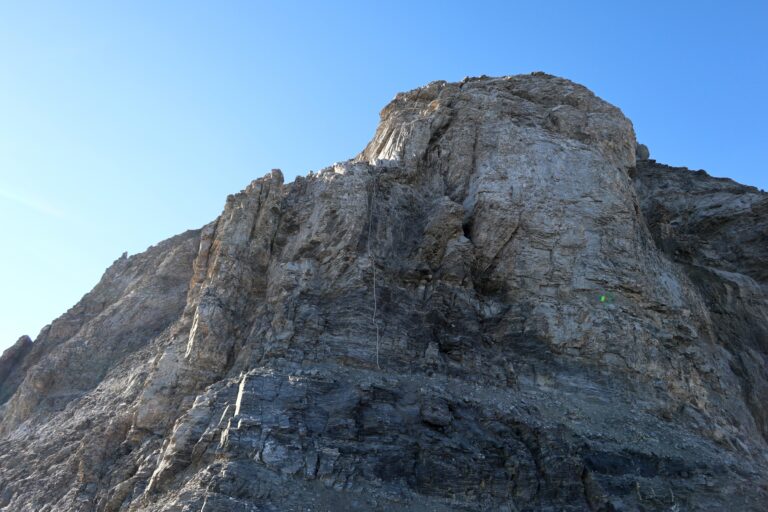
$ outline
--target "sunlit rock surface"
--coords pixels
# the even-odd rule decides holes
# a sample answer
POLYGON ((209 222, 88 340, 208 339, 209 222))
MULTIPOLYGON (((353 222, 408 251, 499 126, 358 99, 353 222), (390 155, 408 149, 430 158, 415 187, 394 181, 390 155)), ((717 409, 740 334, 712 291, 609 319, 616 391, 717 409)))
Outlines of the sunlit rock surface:
POLYGON ((530 75, 434 83, 398 96, 384 109, 374 138, 358 157, 286 184, 277 169, 227 199, 223 213, 207 227, 171 238, 142 254, 116 260, 97 287, 33 341, 23 338, 0 358, 0 511, 307 511, 764 510, 768 499, 768 289, 768 195, 748 186, 655 163, 644 146, 639 161, 632 126, 622 113, 578 84, 541 73, 530 75))

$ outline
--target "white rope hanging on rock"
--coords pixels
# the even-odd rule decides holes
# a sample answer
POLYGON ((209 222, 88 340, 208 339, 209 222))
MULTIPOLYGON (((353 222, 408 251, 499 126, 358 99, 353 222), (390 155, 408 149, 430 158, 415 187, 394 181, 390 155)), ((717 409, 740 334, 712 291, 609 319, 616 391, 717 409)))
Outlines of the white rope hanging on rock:
POLYGON ((371 190, 369 204, 369 220, 368 225, 367 248, 368 257, 371 263, 372 271, 373 310, 372 317, 372 322, 374 326, 376 335, 376 367, 380 369, 379 361, 380 339, 380 333, 377 318, 377 305, 376 282, 377 278, 376 263, 375 257, 371 247, 372 232, 373 214, 374 203, 376 195, 376 180, 377 176, 374 170, 373 178, 371 182, 371 190))

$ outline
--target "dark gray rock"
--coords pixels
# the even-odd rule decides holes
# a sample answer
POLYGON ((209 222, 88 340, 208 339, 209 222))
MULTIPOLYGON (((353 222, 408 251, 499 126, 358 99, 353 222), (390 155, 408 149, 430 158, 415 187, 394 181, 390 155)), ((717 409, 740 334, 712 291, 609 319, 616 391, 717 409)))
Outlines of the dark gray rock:
POLYGON ((768 395, 768 306, 766 299, 768 279, 768 195, 755 188, 741 185, 729 179, 714 178, 704 172, 666 166, 652 161, 639 163, 636 183, 644 214, 657 245, 672 260, 683 268, 706 302, 717 341, 727 352, 728 363, 739 378, 741 392, 763 437, 768 440, 768 410, 765 400, 768 395))

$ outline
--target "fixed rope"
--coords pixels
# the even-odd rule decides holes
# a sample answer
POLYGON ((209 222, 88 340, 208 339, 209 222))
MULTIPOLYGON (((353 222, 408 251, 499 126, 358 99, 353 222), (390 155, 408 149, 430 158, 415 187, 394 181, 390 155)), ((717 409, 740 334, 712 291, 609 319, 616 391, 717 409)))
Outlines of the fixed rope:
POLYGON ((376 337, 376 367, 380 369, 379 361, 380 339, 380 333, 377 318, 377 302, 376 283, 377 279, 376 262, 374 254, 371 247, 373 216, 373 212, 376 195, 376 185, 377 177, 374 171, 373 178, 371 184, 371 190, 369 204, 369 219, 368 226, 367 249, 368 257, 371 263, 372 269, 373 310, 372 317, 372 322, 375 329, 376 337))

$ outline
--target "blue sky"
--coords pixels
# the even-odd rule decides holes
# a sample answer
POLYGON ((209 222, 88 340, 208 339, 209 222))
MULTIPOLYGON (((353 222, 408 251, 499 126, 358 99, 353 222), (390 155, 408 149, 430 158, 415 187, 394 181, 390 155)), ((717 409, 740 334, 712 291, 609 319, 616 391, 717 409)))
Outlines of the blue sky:
POLYGON ((396 93, 439 79, 458 81, 465 76, 517 74, 540 70, 579 81, 624 111, 657 161, 701 169, 768 190, 764 156, 768 142, 768 109, 764 91, 768 77, 768 2, 356 2, 157 1, 72 2, 0 1, 0 227, 4 239, 0 253, 0 350, 25 333, 33 336, 95 285, 105 268, 124 251, 133 254, 173 234, 208 223, 220 212, 227 194, 239 191, 252 180, 279 166, 288 179, 354 156, 373 134, 380 110, 396 93))

